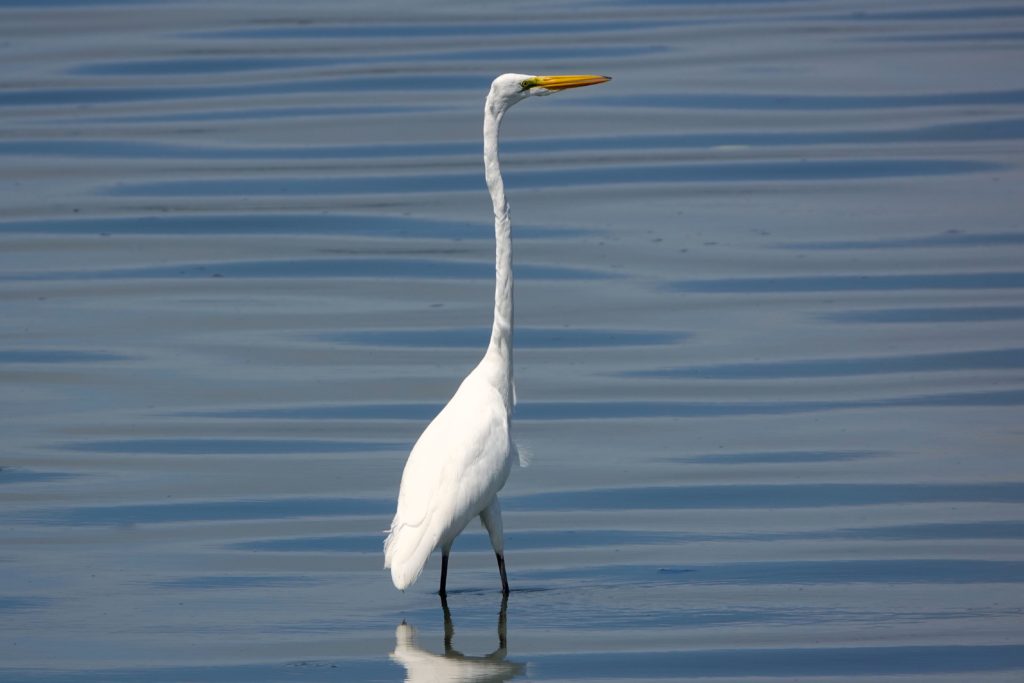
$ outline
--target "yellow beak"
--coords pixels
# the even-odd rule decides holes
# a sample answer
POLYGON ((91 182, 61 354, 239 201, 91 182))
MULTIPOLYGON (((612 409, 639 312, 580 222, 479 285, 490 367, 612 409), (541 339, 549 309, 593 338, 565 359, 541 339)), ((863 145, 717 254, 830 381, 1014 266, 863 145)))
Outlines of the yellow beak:
POLYGON ((567 89, 599 84, 612 79, 609 77, 598 75, 550 75, 548 76, 537 76, 531 79, 524 84, 528 87, 541 87, 550 91, 559 91, 567 89))

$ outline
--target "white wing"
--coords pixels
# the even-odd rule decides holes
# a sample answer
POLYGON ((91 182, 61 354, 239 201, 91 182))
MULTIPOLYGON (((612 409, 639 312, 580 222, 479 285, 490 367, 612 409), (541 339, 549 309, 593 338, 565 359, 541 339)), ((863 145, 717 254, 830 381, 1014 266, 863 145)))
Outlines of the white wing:
POLYGON ((508 416, 500 394, 474 370, 466 379, 448 404, 427 427, 414 446, 404 469, 396 513, 385 546, 385 567, 390 567, 395 586, 403 590, 417 579, 431 552, 442 542, 449 542, 476 516, 485 508, 504 484, 509 472, 511 447, 508 416))

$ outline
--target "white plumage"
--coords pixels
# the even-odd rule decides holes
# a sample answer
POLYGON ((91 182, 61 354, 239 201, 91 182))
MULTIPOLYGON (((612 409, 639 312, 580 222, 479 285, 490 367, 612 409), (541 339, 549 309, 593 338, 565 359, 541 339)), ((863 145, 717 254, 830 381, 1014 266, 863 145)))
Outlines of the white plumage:
POLYGON ((396 587, 403 590, 416 581, 432 551, 438 546, 447 555, 453 541, 469 522, 491 504, 495 505, 489 529, 497 553, 503 553, 501 521, 496 495, 507 479, 512 461, 512 445, 509 429, 510 416, 499 392, 486 376, 495 359, 485 357, 484 361, 465 379, 451 400, 421 435, 411 452, 404 470, 396 514, 385 544, 385 566, 391 568, 393 581, 396 587))
POLYGON ((606 82, 607 76, 533 76, 521 74, 505 74, 494 80, 484 105, 484 154, 485 176, 494 207, 496 247, 496 277, 494 318, 490 342, 483 358, 462 383, 452 398, 424 431, 412 449, 403 472, 396 513, 384 546, 386 568, 390 568, 394 586, 403 591, 417 580, 434 548, 442 548, 441 596, 445 595, 448 559, 452 542, 473 518, 479 516, 489 534, 497 559, 504 594, 509 592, 504 563, 502 519, 497 494, 504 485, 517 452, 510 433, 512 411, 515 401, 512 367, 513 299, 511 223, 498 160, 498 135, 501 119, 511 105, 532 95, 544 95, 561 90, 606 82))

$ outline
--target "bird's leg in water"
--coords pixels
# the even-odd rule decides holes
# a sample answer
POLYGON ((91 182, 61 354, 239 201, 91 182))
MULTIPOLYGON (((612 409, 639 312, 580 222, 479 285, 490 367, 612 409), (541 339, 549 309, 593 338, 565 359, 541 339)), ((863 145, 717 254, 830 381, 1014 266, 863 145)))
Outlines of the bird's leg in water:
POLYGON ((503 595, 507 596, 510 591, 507 579, 504 556, 500 553, 496 553, 497 562, 501 579, 503 595))
POLYGON ((508 594, 506 591, 503 595, 499 615, 498 627, 499 643, 499 651, 503 658, 507 647, 507 616, 508 594))
POLYGON ((487 659, 499 662, 504 661, 507 654, 507 619, 508 593, 502 595, 501 605, 498 618, 498 629, 499 648, 486 656, 487 659))
POLYGON ((454 628, 449 608, 443 592, 441 595, 441 602, 444 620, 444 647, 446 656, 452 652, 452 643, 454 632, 454 628))
POLYGON ((446 597, 446 581, 448 568, 449 554, 445 551, 442 555, 442 559, 439 594, 442 598, 446 597))

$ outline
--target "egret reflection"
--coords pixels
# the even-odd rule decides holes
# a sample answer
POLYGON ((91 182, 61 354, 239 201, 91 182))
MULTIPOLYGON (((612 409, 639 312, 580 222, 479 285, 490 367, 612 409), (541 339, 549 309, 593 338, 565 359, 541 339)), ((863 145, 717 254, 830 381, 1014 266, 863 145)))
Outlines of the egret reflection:
POLYGON ((454 627, 447 601, 442 598, 441 602, 444 619, 444 654, 437 654, 420 647, 416 641, 416 630, 404 620, 396 629, 396 646, 389 658, 406 668, 406 683, 449 681, 454 682, 495 682, 511 680, 525 672, 525 664, 506 661, 507 649, 507 596, 503 596, 498 619, 498 648, 489 654, 481 656, 468 656, 453 648, 454 627))

